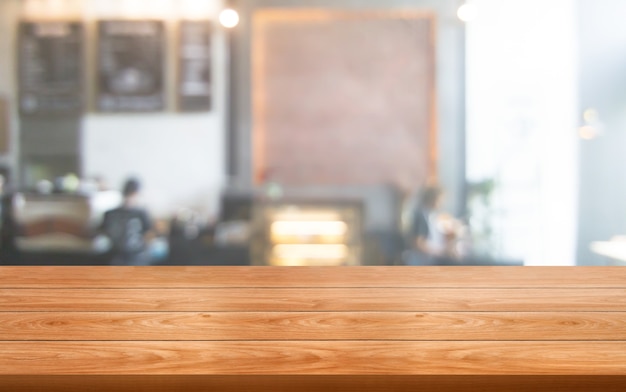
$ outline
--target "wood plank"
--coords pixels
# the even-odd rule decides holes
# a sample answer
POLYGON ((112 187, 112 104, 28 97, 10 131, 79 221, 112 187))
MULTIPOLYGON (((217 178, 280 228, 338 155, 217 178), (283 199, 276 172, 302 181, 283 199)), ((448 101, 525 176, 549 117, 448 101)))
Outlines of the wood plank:
POLYGON ((390 390, 542 391, 622 390, 626 382, 626 275, 621 268, 412 267, 298 268, 229 267, 0 267, 0 366, 0 390, 84 390, 85 383, 97 383, 93 390, 243 390, 390 390), (84 375, 84 377, 54 379, 51 375, 84 375), (285 374, 307 375, 308 379, 283 378, 285 374), (366 380, 372 374, 385 376, 366 380), (97 381, 94 375, 108 375, 97 381), (622 375, 614 379, 601 375, 622 375))
POLYGON ((0 375, 36 375, 98 374, 119 375, 194 374, 263 375, 299 374, 320 375, 450 375, 590 375, 626 375, 626 342, 468 342, 344 341, 264 342, 250 341, 188 342, 172 341, 150 342, 24 342, 3 342, 0 351, 0 375))
POLYGON ((434 376, 430 375, 412 376, 373 376, 369 375, 349 376, 330 376, 326 375, 306 376, 283 375, 277 376, 231 376, 181 375, 81 376, 30 376, 8 376, 0 377, 0 390, 14 392, 31 392, 35 391, 58 392, 169 392, 174 391, 197 392, 215 391, 224 392, 259 391, 284 392, 317 392, 322 391, 345 392, 432 392, 504 392, 623 392, 626 384, 626 376, 509 376, 456 376, 452 375, 434 376))
POLYGON ((447 287, 470 288, 538 288, 542 287, 565 288, 626 288, 626 269, 619 267, 405 267, 168 267, 113 267, 109 266, 83 267, 50 267, 46 266, 30 267, 7 267, 0 267, 0 288, 123 288, 131 286, 135 288, 167 288, 254 287, 447 287))
POLYGON ((0 289, 0 311, 227 311, 472 311, 626 311, 626 289, 459 289, 437 288, 320 288, 266 288, 194 289, 181 288, 177 289, 0 289))
POLYGON ((282 341, 299 340, 412 340, 416 341, 435 340, 485 340, 489 341, 506 340, 626 340, 626 313, 620 312, 605 313, 601 312, 586 313, 460 312, 425 313, 397 312, 247 312, 199 313, 179 312, 175 313, 151 312, 132 313, 124 312, 47 312, 23 313, 5 312, 0 314, 0 339, 5 341, 14 340, 73 340, 77 341, 102 340, 181 340, 278 340, 282 341))

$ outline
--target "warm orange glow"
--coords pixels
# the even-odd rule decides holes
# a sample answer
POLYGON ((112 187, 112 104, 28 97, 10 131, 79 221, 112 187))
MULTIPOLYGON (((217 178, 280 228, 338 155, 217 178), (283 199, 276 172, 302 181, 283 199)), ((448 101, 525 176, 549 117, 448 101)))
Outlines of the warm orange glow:
POLYGON ((294 266, 317 265, 337 265, 343 263, 348 256, 348 249, 345 245, 337 244, 282 244, 274 246, 272 250, 271 264, 278 266, 294 266))
POLYGON ((271 231, 273 235, 286 236, 292 235, 297 236, 343 236, 347 231, 347 226, 345 222, 339 221, 277 221, 272 224, 271 231))
POLYGON ((584 126, 579 129, 579 137, 585 140, 590 140, 595 139, 598 135, 598 130, 595 128, 591 126, 584 126))

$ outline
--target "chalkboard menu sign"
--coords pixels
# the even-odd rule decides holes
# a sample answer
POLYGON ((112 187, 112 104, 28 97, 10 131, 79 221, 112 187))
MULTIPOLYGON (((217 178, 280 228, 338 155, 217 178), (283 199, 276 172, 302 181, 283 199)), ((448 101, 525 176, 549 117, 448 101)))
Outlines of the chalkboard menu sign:
POLYGON ((97 108, 101 111, 108 112, 134 112, 162 110, 165 105, 164 80, 164 59, 163 55, 165 40, 163 22, 159 21, 102 21, 98 23, 99 41, 97 108))
POLYGON ((22 113, 27 115, 44 114, 61 114, 79 112, 82 108, 82 87, 83 65, 82 57, 83 43, 83 26, 78 22, 22 22, 19 26, 19 44, 18 48, 19 70, 19 85, 20 97, 19 108, 22 113))
POLYGON ((207 21, 182 21, 180 27, 179 75, 178 96, 179 109, 182 111, 205 111, 211 109, 212 99, 211 58, 211 42, 213 26, 211 22, 207 21))

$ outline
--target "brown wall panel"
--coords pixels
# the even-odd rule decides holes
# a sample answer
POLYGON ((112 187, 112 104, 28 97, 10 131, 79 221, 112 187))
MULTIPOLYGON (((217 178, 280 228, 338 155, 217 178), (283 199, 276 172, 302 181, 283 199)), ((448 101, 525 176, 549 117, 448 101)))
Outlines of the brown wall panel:
POLYGON ((260 181, 268 176, 286 185, 396 184, 407 189, 435 176, 436 153, 434 87, 434 17, 432 13, 411 11, 352 11, 286 10, 261 10, 254 15, 252 64, 254 127, 254 161, 256 180, 260 181))

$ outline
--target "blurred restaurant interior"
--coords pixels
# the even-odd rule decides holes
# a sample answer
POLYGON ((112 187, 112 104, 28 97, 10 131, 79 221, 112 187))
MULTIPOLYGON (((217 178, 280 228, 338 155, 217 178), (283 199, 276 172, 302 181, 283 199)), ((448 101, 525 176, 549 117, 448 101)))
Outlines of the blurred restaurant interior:
MULTIPOLYGON (((524 265, 533 266, 624 265, 626 257, 626 1, 617 0, 0 0, 0 159, 2 219, 0 265, 108 265, 119 245, 104 223, 105 212, 119 207, 144 212, 138 245, 145 257, 131 265, 524 265), (128 178, 138 179, 135 187, 122 187, 128 178)), ((120 230, 125 242, 139 215, 133 215, 120 230)))

